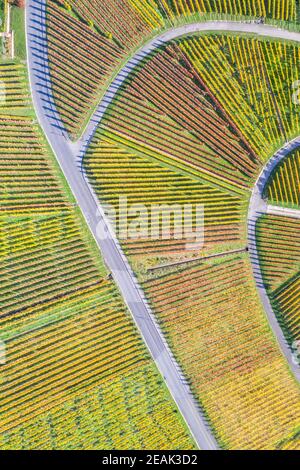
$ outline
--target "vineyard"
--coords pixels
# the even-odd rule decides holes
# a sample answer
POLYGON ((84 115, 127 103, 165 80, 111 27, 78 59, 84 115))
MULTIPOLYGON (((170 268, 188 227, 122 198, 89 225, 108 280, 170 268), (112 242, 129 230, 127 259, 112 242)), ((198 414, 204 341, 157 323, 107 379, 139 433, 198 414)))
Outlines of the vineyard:
POLYGON ((279 41, 264 41, 246 38, 229 36, 207 36, 189 39, 182 41, 181 47, 209 88, 218 98, 221 105, 234 121, 253 150, 258 155, 265 161, 287 140, 299 134, 300 130, 298 110, 293 101, 293 92, 292 84, 299 80, 300 60, 300 49, 298 45, 284 43, 279 41), (230 91, 226 86, 230 81, 230 91))
POLYGON ((249 261, 244 257, 227 259, 215 264, 209 262, 174 272, 166 273, 155 279, 150 279, 144 283, 144 289, 164 329, 176 355, 193 384, 193 388, 209 416, 212 425, 218 432, 219 439, 225 447, 232 449, 249 449, 276 448, 282 436, 290 434, 297 425, 300 411, 298 387, 293 381, 280 355, 260 306, 256 292, 249 261))
MULTIPOLYGON (((187 18, 198 13, 209 13, 214 12, 235 15, 242 15, 256 17, 270 17, 278 19, 291 20, 295 19, 296 15, 296 4, 295 0, 249 0, 245 1, 241 0, 222 0, 218 2, 211 0, 190 0, 154 0, 154 2, 148 1, 149 4, 153 4, 160 9, 161 13, 172 20, 183 17, 187 18)), ((133 4, 138 4, 143 3, 141 0, 128 0, 133 4)))
MULTIPOLYGON (((300 241, 299 234, 300 220, 282 216, 273 216, 269 215, 261 218, 257 229, 259 254, 264 278, 274 310, 281 323, 289 343, 300 339, 299 281, 300 277, 300 241)), ((271 204, 284 207, 284 206, 299 209, 300 199, 300 168, 299 151, 297 150, 288 155, 274 170, 268 182, 265 187, 264 194, 265 199, 271 204)))
POLYGON ((0 91, 0 99, 2 114, 11 110, 17 111, 18 110, 24 113, 25 108, 28 106, 28 101, 29 97, 27 89, 25 71, 24 67, 20 64, 16 63, 0 63, 0 78, 1 82, 0 91))
POLYGON ((81 121, 82 115, 87 112, 97 95, 100 85, 105 83, 105 78, 111 74, 116 63, 121 57, 119 47, 106 38, 100 36, 85 24, 77 24, 77 20, 51 2, 48 6, 49 11, 48 18, 48 43, 53 93, 64 124, 71 134, 76 132, 81 121), (64 41, 61 41, 61 30, 64 35, 64 41), (102 64, 96 68, 95 63, 102 64), (82 37, 86 38, 84 43, 82 37))
MULTIPOLYGON (((297 79, 300 62, 299 46, 282 42, 211 34, 191 37, 169 43, 151 55, 125 82, 106 111, 84 160, 86 170, 100 201, 115 208, 121 232, 128 230, 122 219, 119 196, 126 197, 126 203, 149 208, 143 217, 144 228, 151 224, 147 215, 152 204, 183 204, 187 202, 204 205, 205 242, 200 252, 188 253, 182 240, 158 238, 154 241, 141 237, 134 240, 119 238, 141 282, 147 297, 171 346, 223 447, 233 449, 278 449, 283 446, 298 447, 299 441, 293 437, 299 421, 299 388, 292 378, 271 333, 256 292, 248 255, 228 256, 227 251, 247 246, 245 230, 249 193, 265 162, 284 141, 299 132, 298 114, 292 100, 293 90, 287 85, 297 79), (218 252, 219 257, 198 264, 194 261, 183 268, 168 263, 171 257, 185 260, 192 256, 205 257, 218 252)), ((297 231, 292 222, 281 238, 276 230, 266 229, 258 241, 266 283, 271 282, 279 286, 298 272, 297 251, 297 231)), ((135 213, 127 224, 134 222, 135 213)), ((296 317, 291 306, 291 318, 296 317)))
POLYGON ((226 187, 226 183, 242 188, 246 188, 258 169, 258 159, 235 129, 233 123, 216 108, 217 104, 213 98, 209 99, 208 92, 205 84, 198 84, 199 77, 193 74, 188 61, 185 67, 178 62, 184 59, 175 46, 164 53, 159 53, 150 61, 132 79, 122 94, 118 96, 118 105, 111 109, 101 124, 105 134, 120 144, 148 154, 156 159, 210 181, 216 179, 221 180, 220 184, 226 187))
POLYGON ((289 340, 299 339, 300 321, 298 292, 299 288, 300 260, 300 236, 299 232, 300 220, 284 217, 267 215, 260 218, 257 230, 257 237, 260 262, 266 286, 275 311, 283 325, 283 327, 289 340))
MULTIPOLYGON (((298 113, 292 99, 292 89, 288 90, 287 83, 297 79, 300 62, 299 47, 278 42, 238 38, 228 35, 212 35, 189 38, 171 43, 154 54, 130 77, 114 99, 113 105, 109 106, 85 157, 85 167, 100 200, 113 206, 118 214, 120 187, 129 204, 143 204, 148 207, 152 204, 188 203, 205 205, 205 241, 204 252, 222 251, 222 247, 233 248, 246 245, 245 222, 249 192, 265 160, 270 156, 273 150, 282 144, 286 135, 291 136, 299 131, 298 113), (257 76, 250 74, 249 70, 256 70, 257 76), (269 87, 274 91, 274 102, 269 87), (214 85, 212 77, 218 77, 214 85), (230 89, 226 86, 230 78, 230 89), (278 115, 278 106, 280 110, 280 122, 278 115)), ((139 240, 130 240, 123 243, 127 254, 135 256, 167 256, 184 251, 183 243, 175 240, 148 241, 141 236, 139 240)), ((143 223, 145 227, 150 228, 150 221, 146 216, 143 223)))
MULTIPOLYGON (((300 449, 300 391, 271 329, 256 288, 249 252, 247 229, 249 202, 255 182, 269 158, 287 141, 300 134, 299 108, 293 98, 294 84, 300 82, 300 43, 244 34, 210 32, 188 35, 160 45, 140 62, 121 85, 113 86, 113 96, 81 162, 75 154, 81 178, 85 172, 111 224, 116 223, 118 256, 122 248, 183 375, 191 389, 220 448, 232 450, 300 449), (185 234, 177 233, 178 211, 186 205, 193 208, 185 234), (203 245, 194 244, 199 222, 196 208, 203 208, 203 245), (169 232, 162 221, 169 218, 169 232)), ((149 449, 166 450, 195 449, 195 443, 170 393, 172 388, 162 369, 161 375, 145 345, 148 337, 139 333, 115 283, 99 252, 80 211, 82 200, 74 198, 33 111, 24 56, 0 63, 0 346, 5 345, 5 363, 0 362, 0 450, 149 449)), ((292 0, 46 0, 47 49, 51 84, 55 105, 71 140, 61 136, 61 126, 50 128, 57 140, 64 139, 62 149, 77 149, 86 141, 80 138, 96 106, 119 71, 144 43, 169 28, 206 19, 208 14, 230 15, 296 22, 300 3, 292 0)), ((257 221, 256 235, 259 263, 267 293, 289 345, 300 338, 300 219, 263 214, 257 221)), ((266 186, 264 197, 271 204, 299 208, 300 152, 296 150, 276 168, 266 186)), ((41 74, 37 44, 33 43, 33 62, 41 74)), ((46 106, 42 111, 47 119, 53 110, 46 106)), ((88 220, 94 216, 83 207, 82 211, 88 220)), ((48 98, 45 86, 43 100, 48 98)))
POLYGON ((300 202, 300 152, 297 150, 283 160, 281 164, 277 166, 272 175, 270 180, 266 186, 265 191, 265 196, 271 204, 299 208, 300 202))
POLYGON ((193 443, 189 436, 173 402, 140 338, 113 282, 109 279, 101 260, 93 254, 96 250, 84 224, 37 123, 30 104, 25 67, 21 62, 0 64, 0 72, 5 82, 6 98, 0 110, 1 183, 0 188, 0 301, 1 307, 0 322, 1 340, 6 344, 6 364, 0 367, 0 449, 119 448, 193 449, 193 443))
MULTIPOLYGON (((127 149, 107 137, 102 139, 100 133, 98 139, 91 146, 86 157, 88 173, 95 186, 96 192, 102 200, 115 208, 118 224, 118 232, 127 231, 136 218, 134 213, 126 223, 122 218, 120 201, 118 196, 120 188, 122 188, 122 196, 127 198, 125 203, 129 206, 143 204, 148 212, 144 214, 143 222, 148 233, 154 228, 149 217, 153 205, 158 207, 162 205, 179 204, 205 204, 204 222, 206 243, 204 249, 211 250, 221 250, 230 245, 237 247, 245 238, 244 230, 241 221, 246 211, 246 200, 235 194, 228 194, 222 189, 211 186, 206 183, 157 163, 149 158, 148 154, 127 149)), ((140 239, 124 240, 124 249, 129 256, 141 256, 146 253, 153 256, 167 256, 184 252, 186 240, 181 239, 151 240, 141 235, 140 239)), ((192 242, 192 236, 196 229, 196 222, 195 217, 191 226, 190 242, 192 242)), ((174 225, 171 225, 171 232, 174 233, 174 225)))
POLYGON ((55 406, 48 411, 41 413, 34 419, 28 421, 20 428, 13 429, 0 438, 0 447, 13 450, 20 448, 27 449, 34 448, 68 450, 130 449, 169 449, 175 447, 189 449, 193 447, 180 428, 176 414, 170 413, 169 405, 164 389, 158 386, 157 374, 148 360, 139 366, 123 371, 110 379, 81 393, 76 392, 59 406, 55 406))
MULTIPOLYGON (((110 0, 47 0, 48 52, 52 84, 55 100, 63 122, 73 140, 81 134, 88 119, 99 98, 104 92, 113 76, 128 57, 147 39, 165 29, 177 24, 201 20, 203 14, 220 13, 226 15, 248 15, 252 17, 268 17, 278 20, 296 20, 296 0, 250 0, 246 1, 226 0, 218 2, 211 0, 195 1, 179 0, 124 0, 117 2, 110 0), (60 41, 62 33, 64 40, 60 41)), ((233 45, 228 45, 229 53, 224 59, 222 52, 223 46, 217 42, 210 50, 214 60, 225 59, 223 66, 238 70, 231 70, 236 74, 241 73, 249 78, 250 99, 258 100, 253 94, 253 85, 259 81, 262 89, 259 93, 264 94, 264 102, 258 101, 261 117, 260 124, 265 117, 270 121, 271 133, 278 133, 276 122, 274 130, 274 103, 271 103, 271 112, 265 112, 271 98, 265 93, 268 82, 274 80, 277 87, 287 82, 281 80, 281 74, 292 73, 297 74, 298 53, 286 52, 286 45, 277 45, 270 53, 269 60, 277 65, 279 76, 276 69, 270 71, 261 69, 261 57, 265 52, 254 42, 248 47, 254 51, 244 50, 243 40, 232 39, 233 45), (236 64, 229 52, 238 47, 241 51, 241 62, 236 64), (253 67, 255 71, 252 84, 249 74, 249 67, 253 67), (253 63, 246 64, 249 51, 253 54, 253 63), (288 63, 282 64, 282 57, 288 63), (273 71, 274 75, 267 76, 273 71)), ((240 115, 241 120, 246 119, 248 138, 253 126, 250 113, 252 103, 243 103, 245 116, 240 115)), ((199 51, 203 61, 210 61, 205 39, 199 51)), ((248 94, 237 80, 238 93, 244 95, 235 103, 236 107, 248 94)), ((292 115, 285 125, 297 128, 292 115)), ((210 73, 212 81, 223 73, 218 69, 216 74, 210 73)), ((233 109, 228 110, 234 114, 233 109)))

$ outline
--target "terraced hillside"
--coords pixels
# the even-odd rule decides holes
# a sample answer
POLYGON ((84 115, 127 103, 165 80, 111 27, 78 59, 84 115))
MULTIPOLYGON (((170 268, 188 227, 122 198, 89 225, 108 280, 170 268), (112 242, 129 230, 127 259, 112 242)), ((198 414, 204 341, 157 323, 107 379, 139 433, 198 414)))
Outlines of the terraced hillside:
POLYGON ((1 152, 0 175, 0 287, 0 338, 6 348, 6 363, 0 366, 0 449, 96 449, 193 448, 194 444, 139 335, 114 283, 110 279, 84 223, 33 114, 28 89, 25 65, 17 61, 0 63, 1 78, 5 84, 6 98, 0 108, 0 146, 1 152))
MULTIPOLYGON (((136 272, 157 317, 179 362, 183 368, 223 447, 233 449, 277 449, 297 433, 300 414, 299 387, 292 377, 271 332, 256 292, 247 246, 246 227, 247 207, 252 188, 265 162, 286 140, 299 132, 298 111, 292 99, 293 88, 289 85, 298 79, 300 57, 298 44, 217 34, 211 34, 184 38, 162 47, 149 57, 131 74, 108 107, 85 157, 85 167, 100 201, 112 205, 117 213, 120 241, 136 272), (186 239, 158 236, 155 240, 144 237, 121 239, 125 229, 119 195, 127 198, 125 203, 151 208, 151 203, 183 204, 188 201, 204 205, 204 246, 186 250, 186 239), (230 251, 244 249, 245 253, 231 255, 230 251), (181 261, 177 267, 173 261, 181 261)), ((278 271, 282 274, 285 265, 279 254, 282 245, 270 240, 273 250, 278 246, 278 271)), ((143 228, 151 232, 151 221, 145 212, 143 216, 143 228)), ((298 447, 297 437, 289 445, 298 447)), ((196 218, 190 229, 196 230, 196 218)), ((135 213, 128 223, 134 222, 135 213)))

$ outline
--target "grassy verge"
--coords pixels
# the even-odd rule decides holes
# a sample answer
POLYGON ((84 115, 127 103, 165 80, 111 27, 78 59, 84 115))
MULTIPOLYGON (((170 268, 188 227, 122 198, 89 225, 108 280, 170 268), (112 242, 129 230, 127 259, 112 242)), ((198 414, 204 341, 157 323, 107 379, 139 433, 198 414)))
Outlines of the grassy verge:
POLYGON ((25 20, 24 9, 14 6, 12 6, 11 11, 11 28, 14 32, 15 38, 15 56, 21 60, 26 60, 26 52, 25 29, 25 20))
POLYGON ((0 31, 3 31, 4 29, 4 19, 5 13, 4 0, 0 0, 0 31))

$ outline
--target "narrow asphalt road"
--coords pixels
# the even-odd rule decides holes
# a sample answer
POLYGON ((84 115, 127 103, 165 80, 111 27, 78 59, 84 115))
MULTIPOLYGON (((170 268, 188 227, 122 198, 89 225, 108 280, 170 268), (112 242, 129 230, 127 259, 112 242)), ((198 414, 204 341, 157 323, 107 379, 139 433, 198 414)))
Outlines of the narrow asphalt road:
POLYGON ((110 105, 119 89, 130 74, 136 67, 142 61, 160 46, 174 39, 198 32, 211 31, 246 33, 251 33, 258 36, 289 40, 300 42, 300 33, 291 32, 279 29, 270 25, 256 24, 252 22, 243 23, 231 21, 230 22, 222 21, 190 24, 170 29, 150 41, 139 50, 126 64, 113 81, 104 96, 92 117, 81 138, 81 156, 85 154, 85 151, 88 147, 96 131, 99 124, 109 105, 110 105))
POLYGON ((294 209, 278 206, 272 205, 268 205, 266 210, 267 214, 271 215, 280 216, 291 218, 300 219, 300 209, 294 209))
MULTIPOLYGON (((47 48, 45 0, 26 0, 26 34, 29 74, 33 100, 37 116, 72 191, 108 266, 112 272, 114 278, 151 354, 167 385, 199 448, 210 450, 218 449, 217 443, 176 361, 171 352, 140 287, 118 242, 111 230, 102 208, 82 168, 81 160, 108 106, 124 81, 140 61, 162 44, 172 39, 198 31, 225 31, 254 33, 259 35, 292 40, 300 42, 300 34, 277 29, 271 26, 233 22, 215 22, 191 24, 169 30, 142 47, 126 65, 113 81, 91 119, 81 139, 75 143, 71 142, 56 110, 52 94, 48 62, 47 48)), ((271 325, 288 360, 290 356, 284 346, 285 342, 275 317, 271 325)), ((257 210, 261 200, 253 198, 252 211, 257 210)), ((252 220, 250 213, 249 223, 251 226, 252 220)))
POLYGON ((47 41, 45 27, 45 1, 27 0, 26 7, 26 29, 28 62, 32 95, 37 116, 64 174, 100 249, 104 259, 112 274, 140 332, 163 378, 190 430, 199 448, 207 450, 218 450, 218 445, 201 410, 192 393, 151 311, 125 256, 118 242, 112 232, 95 194, 82 170, 81 162, 79 160, 81 145, 70 142, 64 129, 54 105, 50 81, 47 54, 47 41))
MULTIPOLYGON (((249 252, 254 276, 259 294, 270 325, 275 335, 283 355, 284 355, 296 379, 300 382, 300 366, 295 359, 295 357, 286 340, 273 309, 263 281, 263 277, 259 261, 259 257, 256 240, 256 228, 258 219, 264 214, 269 214, 277 211, 277 215, 283 215, 291 217, 290 210, 268 205, 263 198, 263 194, 265 186, 272 173, 278 164, 292 151, 300 147, 300 137, 297 138, 287 143, 271 158, 263 169, 254 187, 250 203, 248 217, 248 238, 249 252)), ((300 219, 300 211, 293 211, 297 212, 300 219)))

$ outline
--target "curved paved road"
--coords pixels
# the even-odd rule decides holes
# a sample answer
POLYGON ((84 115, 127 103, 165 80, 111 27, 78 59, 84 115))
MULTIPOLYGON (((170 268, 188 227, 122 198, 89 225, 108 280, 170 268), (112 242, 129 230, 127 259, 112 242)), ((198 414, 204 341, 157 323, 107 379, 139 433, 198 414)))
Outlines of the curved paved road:
MULTIPOLYGON (((192 394, 176 361, 172 354, 131 269, 116 238, 110 228, 102 208, 87 178, 82 169, 81 160, 107 108, 121 85, 140 61, 162 44, 172 39, 195 32, 212 30, 255 33, 260 35, 292 40, 300 42, 300 34, 277 29, 272 26, 233 22, 213 22, 192 24, 170 30, 162 34, 141 48, 116 77, 110 86, 89 123, 80 141, 72 143, 69 139, 54 104, 49 74, 45 14, 45 0, 26 0, 26 39, 31 90, 37 116, 57 159, 108 266, 112 272, 113 276, 155 362, 164 378, 169 389, 191 431, 198 446, 203 449, 214 450, 219 448, 201 411, 192 394)), ((252 210, 259 208, 260 200, 253 200, 252 210)), ((280 344, 283 340, 279 332, 273 328, 280 344)), ((282 351, 287 355, 283 346, 282 351)), ((272 327, 277 325, 276 321, 272 327)))
POLYGON ((300 137, 296 138, 285 145, 271 158, 263 169, 254 187, 250 203, 248 218, 248 232, 249 250, 254 276, 262 303, 270 325, 276 337, 283 355, 285 356, 296 379, 300 382, 300 366, 295 360, 295 358, 287 342, 273 310, 263 282, 263 279, 256 242, 256 234, 255 234, 257 222, 262 214, 269 214, 284 215, 288 217, 296 216, 295 213, 297 213, 300 219, 300 211, 294 211, 269 205, 263 200, 263 194, 265 186, 271 174, 278 164, 292 151, 300 147, 300 137))
POLYGON ((257 24, 248 22, 248 23, 217 21, 218 22, 196 23, 178 27, 167 31, 150 41, 145 45, 131 58, 113 81, 108 89, 91 119, 83 135, 80 140, 82 145, 81 150, 83 155, 88 146, 105 112, 122 84, 139 63, 146 57, 162 45, 174 39, 193 33, 207 31, 217 31, 245 33, 250 33, 265 37, 271 37, 279 39, 292 40, 300 43, 300 34, 279 29, 269 25, 257 24))
POLYGON ((26 30, 28 62, 32 95, 35 108, 39 121, 52 148, 93 235, 130 311, 137 326, 150 352, 194 438, 199 448, 207 450, 214 450, 219 449, 217 443, 174 357, 171 352, 139 286, 137 281, 117 240, 112 233, 98 200, 82 171, 81 164, 78 158, 81 147, 80 143, 74 143, 70 142, 55 108, 50 83, 47 53, 47 44, 45 28, 45 1, 27 0, 26 7, 26 30))

